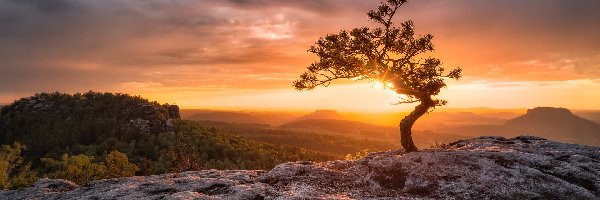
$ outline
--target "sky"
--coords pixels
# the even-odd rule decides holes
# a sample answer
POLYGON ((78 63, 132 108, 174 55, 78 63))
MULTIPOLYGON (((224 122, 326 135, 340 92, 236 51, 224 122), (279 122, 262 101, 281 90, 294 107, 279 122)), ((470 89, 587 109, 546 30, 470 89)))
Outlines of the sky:
MULTIPOLYGON (((391 105, 399 98, 394 92, 385 90, 376 83, 344 81, 334 83, 329 87, 306 92, 293 90, 292 83, 317 58, 306 50, 321 37, 346 29, 374 25, 366 16, 366 12, 377 7, 379 1, 371 0, 130 0, 0 0, 0 103, 9 103, 17 99, 39 92, 59 91, 68 93, 93 91, 130 93, 163 103, 175 103, 184 108, 241 109, 329 109, 370 112, 408 110, 416 105, 391 105)), ((433 33, 436 50, 433 56, 440 58, 447 67, 463 67, 463 77, 460 81, 450 81, 440 97, 449 100, 449 107, 529 108, 537 106, 564 107, 574 109, 600 109, 600 11, 600 1, 594 0, 422 0, 410 2, 402 7, 395 19, 396 24, 413 19, 418 34, 433 33)))

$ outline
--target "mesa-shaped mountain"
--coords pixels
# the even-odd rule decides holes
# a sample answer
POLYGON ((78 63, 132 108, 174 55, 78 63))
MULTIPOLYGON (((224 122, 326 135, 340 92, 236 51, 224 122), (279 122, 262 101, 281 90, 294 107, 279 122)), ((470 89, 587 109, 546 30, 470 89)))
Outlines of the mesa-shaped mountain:
POLYGON ((337 111, 333 110, 317 110, 309 114, 303 116, 293 121, 300 121, 314 119, 326 119, 341 120, 345 120, 345 117, 338 113, 337 111))
POLYGON ((560 141, 570 142, 593 145, 600 145, 600 125, 589 120, 585 119, 573 114, 572 112, 564 108, 538 107, 539 108, 529 109, 526 114, 507 121, 504 126, 505 127, 512 129, 518 134, 536 135, 547 138, 560 141))
POLYGON ((434 149, 408 153, 393 151, 372 153, 359 160, 341 160, 317 163, 309 161, 291 162, 281 164, 269 171, 255 170, 244 170, 226 171, 214 170, 192 171, 182 173, 109 179, 96 181, 80 186, 64 180, 43 179, 23 190, 8 190, 0 191, 0 199, 583 199, 600 199, 600 147, 558 143, 540 138, 527 136, 508 139, 497 137, 483 137, 451 143, 446 149, 434 149))

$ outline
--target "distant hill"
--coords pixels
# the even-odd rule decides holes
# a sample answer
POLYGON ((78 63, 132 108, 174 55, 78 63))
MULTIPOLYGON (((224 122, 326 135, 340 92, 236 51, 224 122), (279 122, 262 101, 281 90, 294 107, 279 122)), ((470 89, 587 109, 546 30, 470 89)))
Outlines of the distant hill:
POLYGON ((416 122, 415 127, 417 129, 426 129, 433 130, 448 126, 453 127, 466 126, 480 126, 495 125, 499 125, 503 124, 506 120, 498 118, 472 113, 474 112, 432 112, 425 115, 416 122))
POLYGON ((414 128, 416 130, 429 130, 438 133, 465 135, 475 136, 488 135, 501 135, 507 132, 499 125, 503 125, 506 120, 498 118, 471 112, 447 112, 443 111, 441 112, 434 112, 426 114, 415 123, 414 128))
MULTIPOLYGON (((329 119, 309 119, 307 120, 295 121, 283 125, 278 128, 283 129, 296 131, 315 133, 337 135, 347 136, 357 139, 366 139, 378 141, 382 141, 395 143, 399 143, 399 128, 392 126, 380 126, 356 121, 329 119)), ((427 148, 438 143, 446 143, 467 138, 466 136, 455 134, 441 134, 430 131, 413 131, 413 137, 417 146, 421 148, 427 148)))
POLYGON ((423 116, 420 120, 424 121, 439 122, 481 122, 494 123, 503 122, 503 120, 496 118, 473 113, 474 112, 433 112, 423 116))
POLYGON ((600 124, 600 110, 583 110, 579 111, 573 111, 574 114, 581 117, 600 124))
POLYGON ((231 123, 246 124, 266 124, 268 123, 254 116, 249 114, 236 112, 218 111, 209 111, 207 112, 203 112, 194 114, 186 118, 186 119, 198 121, 215 121, 231 123))
POLYGON ((256 117, 267 123, 272 126, 279 126, 299 118, 307 113, 303 112, 283 111, 241 111, 243 112, 256 117))
POLYGON ((303 148, 308 150, 312 150, 337 156, 337 158, 343 158, 348 154, 352 154, 367 149, 371 151, 383 151, 400 148, 398 141, 377 141, 369 139, 358 139, 339 134, 321 134, 313 132, 302 132, 284 129, 274 128, 266 125, 250 124, 232 124, 223 122, 207 121, 199 121, 203 125, 213 127, 228 133, 257 141, 287 146, 303 148))
POLYGON ((346 118, 337 112, 338 111, 332 110, 317 110, 309 114, 303 116, 295 120, 296 121, 300 121, 314 119, 326 119, 339 120, 343 120, 346 118))
POLYGON ((312 132, 335 134, 356 135, 360 135, 367 136, 376 135, 380 137, 391 137, 391 135, 386 135, 390 133, 390 129, 396 129, 392 127, 379 126, 356 121, 343 120, 333 119, 305 119, 291 122, 282 125, 278 128, 294 130, 300 130, 312 132))
POLYGON ((282 111, 267 111, 245 110, 234 111, 224 110, 195 109, 181 109, 180 111, 182 119, 187 119, 201 121, 217 121, 230 123, 245 124, 268 124, 271 126, 279 126, 283 124, 288 122, 293 121, 307 114, 304 112, 282 111), (194 119, 191 118, 196 115, 194 119))
POLYGON ((435 112, 471 112, 482 115, 490 116, 494 116, 497 118, 506 118, 504 117, 513 118, 522 114, 526 113, 527 109, 523 108, 513 108, 511 109, 497 108, 479 107, 463 108, 439 107, 441 108, 437 109, 437 107, 435 112))
POLYGON ((575 115, 567 109, 562 108, 538 107, 539 108, 529 109, 526 114, 507 121, 504 126, 518 132, 518 134, 524 134, 535 135, 561 141, 593 145, 600 145, 600 125, 591 121, 575 115))

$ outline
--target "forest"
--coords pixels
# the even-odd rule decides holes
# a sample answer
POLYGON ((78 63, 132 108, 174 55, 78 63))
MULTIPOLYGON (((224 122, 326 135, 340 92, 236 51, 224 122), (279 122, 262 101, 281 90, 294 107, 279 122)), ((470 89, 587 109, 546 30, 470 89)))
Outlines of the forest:
MULTIPOLYGON (((337 158, 343 158, 347 155, 366 150, 371 151, 382 151, 400 148, 398 144, 393 142, 396 137, 386 140, 381 140, 360 138, 345 131, 345 135, 341 134, 320 134, 318 130, 304 131, 296 131, 273 127, 263 124, 241 124, 213 121, 198 121, 196 122, 209 127, 214 127, 224 132, 257 141, 280 145, 296 147, 315 151, 331 155, 337 158)), ((367 134, 372 138, 376 138, 377 134, 367 134)))
POLYGON ((304 160, 324 161, 339 158, 329 153, 323 153, 283 144, 275 144, 246 139, 194 121, 180 119, 177 106, 148 101, 142 97, 123 94, 91 92, 72 94, 58 93, 40 93, 30 97, 23 98, 0 108, 0 187, 5 188, 20 188, 28 186, 39 178, 58 178, 70 180, 79 184, 84 184, 90 181, 106 178, 139 175, 147 175, 205 169, 269 169, 282 162, 304 160))

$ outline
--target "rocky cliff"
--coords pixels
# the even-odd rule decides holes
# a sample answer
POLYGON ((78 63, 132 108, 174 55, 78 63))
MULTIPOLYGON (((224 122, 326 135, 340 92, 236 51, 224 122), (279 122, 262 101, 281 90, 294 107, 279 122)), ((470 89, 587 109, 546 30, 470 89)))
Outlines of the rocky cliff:
POLYGON ((0 198, 5 199, 166 199, 370 199, 419 199, 423 198, 464 199, 600 199, 600 147, 596 147, 559 143, 535 137, 523 136, 509 139, 498 137, 484 137, 451 143, 448 149, 435 149, 405 154, 400 151, 393 151, 373 153, 357 161, 336 161, 317 163, 307 161, 280 164, 270 171, 227 171, 209 170, 151 176, 110 179, 91 182, 87 185, 79 186, 67 181, 45 179, 22 191, 0 191, 0 198))

